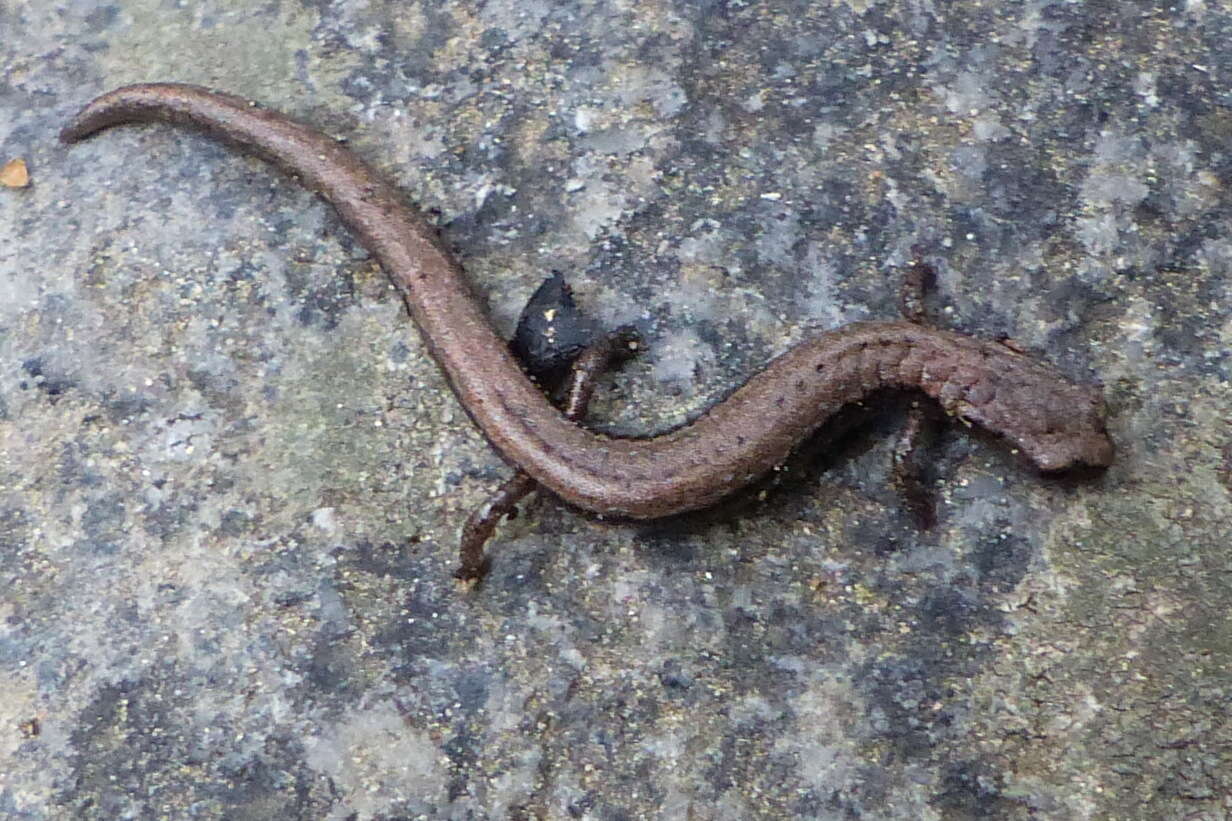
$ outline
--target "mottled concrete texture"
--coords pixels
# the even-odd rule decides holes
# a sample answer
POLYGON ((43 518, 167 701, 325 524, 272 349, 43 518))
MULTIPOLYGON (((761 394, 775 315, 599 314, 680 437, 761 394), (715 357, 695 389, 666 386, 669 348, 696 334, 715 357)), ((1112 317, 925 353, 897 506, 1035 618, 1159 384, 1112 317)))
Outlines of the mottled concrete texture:
POLYGON ((0 195, 0 817, 27 819, 1223 819, 1232 817, 1232 357, 1232 12, 1226 3, 690 2, 243 0, 6 0, 0 4, 0 160, 25 159, 33 184, 0 195), (939 524, 920 533, 887 479, 902 409, 872 410, 868 423, 742 506, 705 519, 654 526, 603 525, 542 498, 500 531, 490 581, 469 593, 450 578, 462 519, 508 473, 452 398, 389 283, 321 201, 261 163, 170 127, 119 128, 68 150, 55 132, 93 94, 142 79, 192 81, 258 99, 345 139, 433 214, 505 333, 525 299, 551 269, 567 272, 583 305, 606 324, 634 320, 646 334, 646 352, 606 384, 592 415, 606 429, 639 434, 682 422, 814 327, 896 314, 895 271, 918 245, 940 272, 931 307, 941 323, 985 336, 1009 336, 1077 379, 1105 384, 1119 460, 1104 476, 1080 480, 1037 477, 996 440, 951 425, 934 448, 939 524))

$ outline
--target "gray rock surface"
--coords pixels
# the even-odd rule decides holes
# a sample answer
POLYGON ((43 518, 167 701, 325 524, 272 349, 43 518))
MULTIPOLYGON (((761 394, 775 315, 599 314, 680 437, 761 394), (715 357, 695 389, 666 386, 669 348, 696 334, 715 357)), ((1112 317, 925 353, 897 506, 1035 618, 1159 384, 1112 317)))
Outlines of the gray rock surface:
POLYGON ((1217 819, 1232 817, 1232 386, 1232 190, 1232 13, 1225 4, 672 2, 115 2, 0 4, 0 161, 26 159, 32 186, 0 190, 0 810, 4 818, 1217 819), (1105 383, 1119 459, 1105 475, 1082 481, 1038 477, 995 441, 951 425, 935 448, 939 524, 920 532, 889 482, 890 453, 902 410, 879 411, 838 449, 742 507, 690 523, 602 525, 544 498, 500 530, 488 583, 468 592, 451 579, 460 522, 508 472, 461 411, 407 320, 399 296, 322 202, 259 162, 168 126, 116 129, 70 150, 55 133, 95 93, 144 79, 196 82, 254 98, 345 139, 434 215, 504 332, 547 271, 565 270, 585 307, 608 324, 634 320, 647 335, 646 353, 607 383, 593 414, 605 429, 642 434, 686 420, 813 327, 895 315, 897 272, 917 245, 941 273, 932 306, 943 324, 987 336, 1008 335, 1072 375, 1105 383))

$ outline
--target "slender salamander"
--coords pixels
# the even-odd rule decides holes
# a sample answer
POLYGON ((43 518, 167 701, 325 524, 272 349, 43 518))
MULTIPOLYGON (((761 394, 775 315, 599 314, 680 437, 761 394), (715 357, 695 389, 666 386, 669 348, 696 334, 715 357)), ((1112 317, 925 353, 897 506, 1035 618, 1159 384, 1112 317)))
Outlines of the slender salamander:
POLYGON ((863 321, 815 334, 773 360, 735 392, 684 427, 643 439, 610 438, 578 426, 555 408, 521 370, 471 294, 460 266, 440 244, 432 227, 379 175, 337 142, 278 113, 259 108, 244 99, 182 84, 143 84, 116 89, 90 102, 60 134, 69 143, 119 123, 159 121, 191 126, 274 163, 326 199, 404 293, 416 325, 466 411, 505 460, 568 503, 595 514, 650 520, 707 507, 770 471, 839 408, 883 387, 917 389, 938 401, 947 413, 999 434, 1043 471, 1108 466, 1115 452, 1105 429, 1105 408, 1100 389, 1068 382, 1058 371, 998 343, 907 321, 863 321))

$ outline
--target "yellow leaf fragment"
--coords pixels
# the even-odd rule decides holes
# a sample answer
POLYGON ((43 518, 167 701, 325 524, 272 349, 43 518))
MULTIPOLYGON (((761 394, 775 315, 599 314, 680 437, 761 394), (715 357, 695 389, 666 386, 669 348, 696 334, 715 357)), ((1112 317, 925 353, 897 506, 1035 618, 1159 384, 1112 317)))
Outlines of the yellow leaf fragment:
POLYGON ((26 187, 29 183, 29 173, 25 162, 21 159, 13 159, 3 165, 0 169, 0 185, 7 187, 16 188, 26 187))

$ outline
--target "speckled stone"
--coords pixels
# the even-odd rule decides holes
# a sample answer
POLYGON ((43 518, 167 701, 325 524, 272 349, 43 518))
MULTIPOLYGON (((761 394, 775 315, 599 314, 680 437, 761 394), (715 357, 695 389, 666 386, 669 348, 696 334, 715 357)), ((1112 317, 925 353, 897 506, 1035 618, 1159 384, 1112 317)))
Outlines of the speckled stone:
POLYGON ((0 816, 18 819, 1224 819, 1232 816, 1232 195, 1232 15, 1226 4, 750 2, 310 2, 19 1, 0 5, 0 160, 25 159, 32 185, 0 191, 0 816), (255 98, 345 139, 436 219, 504 333, 547 272, 565 271, 582 305, 605 324, 637 323, 646 351, 607 384, 592 409, 596 426, 632 435, 667 428, 697 413, 811 328, 896 314, 897 269, 918 249, 940 272, 929 306, 942 324, 987 336, 1009 336, 1076 378, 1105 384, 1119 459, 1101 478, 1037 477, 996 440, 950 425, 933 450, 939 524, 921 533, 889 479, 902 407, 872 408, 865 423, 743 503, 701 519, 640 526, 602 524, 541 498, 498 532, 491 578, 471 592, 451 579, 461 521, 508 473, 453 400, 391 286, 323 202, 257 161, 168 126, 117 129, 67 149, 55 133, 95 93, 145 79, 195 82, 255 98))

